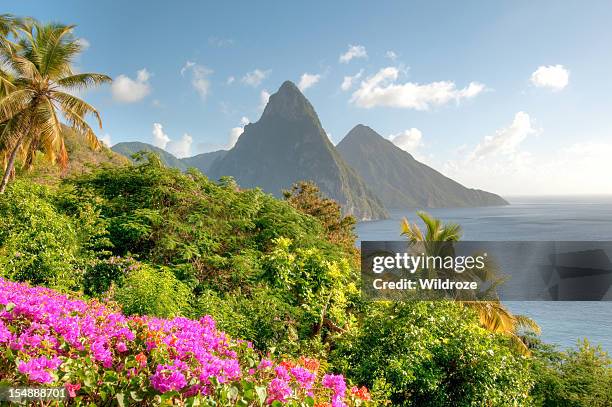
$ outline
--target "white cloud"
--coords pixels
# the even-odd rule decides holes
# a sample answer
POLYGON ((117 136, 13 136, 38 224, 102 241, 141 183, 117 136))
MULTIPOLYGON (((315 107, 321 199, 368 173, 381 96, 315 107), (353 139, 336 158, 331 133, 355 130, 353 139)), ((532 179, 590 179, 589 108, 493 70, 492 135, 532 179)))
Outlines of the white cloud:
POLYGON ((158 123, 154 123, 152 132, 153 138, 153 145, 162 149, 165 149, 170 140, 169 136, 163 132, 163 128, 162 124, 158 123))
POLYGON ((455 158, 444 163, 442 170, 444 174, 469 187, 474 187, 505 195, 559 195, 612 193, 608 175, 612 172, 612 143, 608 139, 588 140, 561 145, 557 140, 541 140, 546 143, 546 148, 532 151, 527 149, 525 141, 534 136, 545 137, 544 131, 534 125, 534 121, 526 112, 518 112, 510 125, 499 129, 492 135, 486 137, 474 147, 465 146, 458 150, 455 158))
POLYGON ((229 85, 233 84, 235 81, 235 77, 233 76, 229 76, 226 81, 226 84, 229 85))
POLYGON ((390 50, 386 52, 385 57, 391 60, 391 61, 395 61, 398 57, 398 56, 394 51, 390 50))
POLYGON ((539 66, 536 71, 531 74, 531 82, 537 87, 544 87, 552 89, 554 91, 559 91, 565 88, 569 81, 570 72, 562 65, 551 65, 547 66, 539 66))
POLYGON ((113 81, 111 88, 113 98, 117 101, 125 103, 133 103, 141 100, 151 92, 151 88, 149 83, 150 73, 144 68, 137 72, 136 80, 132 79, 125 75, 121 74, 113 81))
POLYGON ((82 51, 89 49, 91 44, 90 43, 86 38, 78 38, 76 41, 78 45, 80 45, 82 51))
POLYGON ((321 76, 320 74, 314 74, 304 73, 301 77, 299 82, 298 84, 298 88, 302 91, 303 91, 311 87, 316 84, 320 80, 321 76))
POLYGON ((515 116, 510 126, 497 130, 494 135, 487 136, 479 143, 468 157, 471 160, 478 160, 500 154, 509 155, 517 152, 520 145, 528 136, 539 133, 532 124, 531 118, 527 113, 520 111, 515 116))
POLYGON ((262 81, 268 77, 271 71, 269 70, 264 70, 256 69, 252 71, 247 73, 241 80, 244 84, 255 87, 259 86, 262 82, 262 81))
POLYGON ((265 89, 260 92, 260 100, 259 109, 261 110, 265 109, 271 95, 270 94, 267 90, 266 91, 265 89))
POLYGON ((191 61, 187 61, 180 71, 183 77, 189 71, 191 75, 191 83, 193 87, 197 92, 204 101, 209 93, 210 87, 210 80, 208 79, 209 75, 214 72, 210 69, 191 61))
POLYGON ((361 77, 363 73, 363 69, 361 69, 358 73, 352 76, 344 76, 343 81, 341 85, 341 90, 345 91, 349 90, 357 80, 361 77))
POLYGON ((153 140, 152 144, 173 154, 179 158, 183 158, 191 155, 191 148, 193 141, 192 137, 186 133, 178 140, 173 140, 164 132, 162 124, 158 123, 154 123, 152 132, 153 140))
POLYGON ((367 58, 367 53, 365 47, 361 45, 349 45, 348 50, 344 53, 340 55, 339 60, 342 63, 347 63, 356 58, 367 58))
POLYGON ((462 89, 457 89, 455 83, 451 81, 441 81, 423 84, 409 82, 403 83, 396 83, 399 75, 399 69, 395 67, 388 67, 380 70, 374 75, 362 80, 358 89, 353 93, 350 101, 359 107, 368 108, 382 106, 413 109, 418 110, 427 110, 433 107, 444 105, 452 101, 459 102, 464 99, 470 99, 481 93, 486 88, 482 83, 472 82, 466 87, 462 89))
POLYGON ((105 146, 110 148, 112 146, 111 135, 107 133, 100 137, 99 136, 99 141, 103 143, 105 146))
POLYGON ((247 117, 242 116, 240 126, 235 127, 230 130, 229 137, 229 141, 227 147, 229 149, 233 148, 236 143, 241 135, 244 131, 244 127, 251 122, 250 121, 247 117))
POLYGON ((185 133, 180 139, 176 141, 172 140, 168 143, 168 151, 175 155, 176 157, 181 158, 187 157, 191 155, 191 148, 193 140, 189 134, 185 133))
POLYGON ((391 135, 388 137, 390 141, 403 150, 415 154, 418 148, 423 146, 422 133, 419 129, 415 128, 411 128, 399 133, 391 135))

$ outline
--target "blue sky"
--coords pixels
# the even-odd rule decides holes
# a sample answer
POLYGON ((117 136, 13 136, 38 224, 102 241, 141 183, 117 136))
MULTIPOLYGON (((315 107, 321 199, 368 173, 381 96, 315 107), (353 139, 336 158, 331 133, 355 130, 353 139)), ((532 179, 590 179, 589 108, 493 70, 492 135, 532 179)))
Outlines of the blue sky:
POLYGON ((77 25, 75 33, 89 45, 78 61, 78 70, 104 72, 115 78, 115 84, 84 94, 103 114, 104 134, 112 143, 135 140, 154 142, 182 156, 227 147, 239 133, 243 117, 255 122, 261 113, 262 94, 272 93, 287 79, 298 83, 305 73, 311 85, 303 91, 316 108, 324 127, 335 144, 357 123, 364 123, 435 168, 467 185, 510 195, 537 194, 612 193, 610 154, 612 147, 612 3, 567 1, 461 2, 248 2, 54 1, 21 1, 11 5, 6 12, 77 25))

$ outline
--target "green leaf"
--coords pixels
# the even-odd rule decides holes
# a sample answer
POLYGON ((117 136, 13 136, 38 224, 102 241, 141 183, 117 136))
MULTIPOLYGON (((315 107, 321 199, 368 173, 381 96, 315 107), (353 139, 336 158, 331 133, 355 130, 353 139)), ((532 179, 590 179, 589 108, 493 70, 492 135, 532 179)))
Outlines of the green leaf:
POLYGON ((125 405, 124 399, 125 397, 123 393, 117 393, 115 397, 117 400, 117 404, 118 402, 119 407, 124 407, 125 405))
POLYGON ((255 389, 256 392, 258 397, 260 406, 265 404, 264 403, 266 402, 267 394, 267 390, 265 386, 256 386, 255 389))
POLYGON ((130 397, 135 401, 139 402, 143 400, 143 398, 139 393, 135 391, 131 391, 130 393, 130 397))

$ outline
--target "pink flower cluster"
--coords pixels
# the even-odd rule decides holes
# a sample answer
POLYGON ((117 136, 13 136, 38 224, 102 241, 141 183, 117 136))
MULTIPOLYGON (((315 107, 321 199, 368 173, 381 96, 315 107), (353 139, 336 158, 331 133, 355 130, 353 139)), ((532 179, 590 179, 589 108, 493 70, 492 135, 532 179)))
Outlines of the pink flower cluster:
POLYGON ((126 317, 112 304, 95 301, 86 301, 61 294, 50 289, 11 282, 0 278, 0 347, 9 348, 11 352, 0 352, 0 377, 8 377, 15 382, 65 386, 74 398, 82 387, 70 370, 80 363, 81 370, 98 372, 101 379, 109 371, 116 372, 128 382, 135 376, 145 377, 151 389, 159 393, 177 391, 185 397, 209 395, 216 385, 242 380, 267 384, 267 402, 296 400, 302 397, 322 398, 314 395, 317 389, 329 392, 325 397, 335 406, 344 406, 346 386, 342 375, 324 375, 321 381, 317 380, 318 360, 302 358, 297 362, 283 362, 279 364, 265 358, 249 369, 240 365, 245 362, 238 352, 252 351, 248 342, 232 340, 215 328, 215 321, 209 316, 196 320, 179 317, 172 319, 149 317, 126 317))

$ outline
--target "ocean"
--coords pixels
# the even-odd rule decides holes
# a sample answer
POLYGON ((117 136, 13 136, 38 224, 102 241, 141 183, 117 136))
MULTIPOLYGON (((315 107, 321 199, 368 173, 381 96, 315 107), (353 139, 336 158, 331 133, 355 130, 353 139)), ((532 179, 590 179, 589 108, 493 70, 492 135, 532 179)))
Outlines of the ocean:
MULTIPOLYGON (((514 197, 506 198, 511 204, 507 206, 471 208, 447 208, 426 210, 433 216, 447 222, 459 223, 463 230, 463 240, 484 241, 580 241, 596 240, 612 241, 612 196, 582 196, 580 197, 514 197)), ((545 342, 555 344, 562 348, 575 347, 578 341, 586 337, 592 344, 601 345, 604 350, 612 353, 612 302, 568 302, 514 301, 505 303, 512 312, 529 316, 537 322, 542 329, 541 337, 545 342)), ((356 227, 359 240, 402 240, 400 233, 400 220, 406 216, 411 222, 417 221, 416 209, 390 210, 390 219, 378 221, 360 222, 356 227)))

